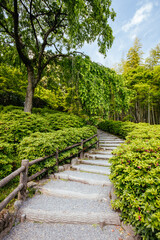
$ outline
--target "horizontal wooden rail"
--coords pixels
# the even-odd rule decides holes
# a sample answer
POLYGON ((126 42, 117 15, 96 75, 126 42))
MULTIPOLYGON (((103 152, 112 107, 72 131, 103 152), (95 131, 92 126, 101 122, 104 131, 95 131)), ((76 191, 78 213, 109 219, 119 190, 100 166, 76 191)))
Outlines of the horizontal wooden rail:
POLYGON ((81 142, 74 144, 71 146, 69 146, 62 150, 58 150, 54 153, 50 155, 43 157, 41 157, 32 161, 29 162, 29 160, 22 160, 21 167, 0 181, 0 187, 2 187, 4 186, 14 178, 20 174, 20 182, 19 186, 6 197, 0 204, 0 212, 18 193, 18 199, 21 200, 25 200, 26 196, 27 182, 31 181, 42 174, 42 173, 46 172, 49 168, 45 168, 29 177, 28 176, 28 167, 32 166, 34 164, 38 163, 47 159, 51 157, 55 157, 56 159, 56 164, 51 167, 57 166, 60 164, 59 163, 71 158, 75 156, 80 154, 80 158, 82 158, 85 150, 99 142, 99 140, 89 146, 88 146, 84 148, 84 143, 85 143, 97 136, 99 135, 97 134, 96 134, 91 137, 87 139, 83 140, 82 138, 81 142), (59 153, 61 153, 70 149, 77 147, 77 146, 81 146, 81 150, 77 153, 73 154, 66 158, 59 161, 59 153))
POLYGON ((98 136, 98 134, 96 134, 91 137, 85 140, 83 140, 83 144, 84 143, 92 139, 93 139, 93 138, 98 136))
POLYGON ((55 156, 55 153, 44 157, 41 157, 32 161, 29 162, 29 166, 33 166, 31 165, 38 163, 51 157, 55 156))
POLYGON ((81 145, 81 141, 80 143, 77 143, 71 146, 67 147, 66 148, 62 150, 58 150, 59 154, 60 153, 73 148, 77 146, 80 146, 81 145))
POLYGON ((17 169, 17 170, 13 172, 9 175, 0 181, 0 187, 3 187, 4 186, 10 181, 18 175, 25 170, 25 167, 23 166, 17 169))
POLYGON ((27 182, 31 181, 40 175, 48 170, 48 168, 44 168, 44 169, 36 173, 29 177, 28 178, 27 182))
POLYGON ((20 184, 17 188, 12 191, 0 204, 0 211, 4 208, 5 208, 8 203, 18 194, 18 192, 22 190, 23 186, 23 184, 20 184))

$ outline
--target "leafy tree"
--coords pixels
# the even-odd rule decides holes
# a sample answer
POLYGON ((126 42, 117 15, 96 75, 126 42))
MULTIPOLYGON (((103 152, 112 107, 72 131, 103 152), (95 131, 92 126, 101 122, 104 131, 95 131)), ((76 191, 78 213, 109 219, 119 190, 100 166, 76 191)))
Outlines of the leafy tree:
POLYGON ((75 53, 74 49, 82 47, 85 42, 89 43, 97 39, 100 52, 105 55, 107 50, 112 46, 113 40, 112 30, 108 23, 110 17, 113 21, 115 17, 115 13, 111 6, 111 0, 32 0, 28 1, 20 0, 4 0, 0 2, 0 28, 1 36, 5 36, 5 39, 15 44, 20 58, 25 65, 28 75, 28 83, 24 111, 27 112, 31 112, 33 95, 36 87, 43 75, 43 71, 50 62, 55 59, 68 56, 75 53))
POLYGON ((131 68, 135 68, 139 66, 141 63, 143 52, 141 50, 142 45, 141 44, 139 39, 137 37, 134 42, 133 47, 130 48, 127 54, 127 59, 124 65, 124 70, 126 67, 126 70, 131 68))
POLYGON ((146 64, 149 68, 153 69, 154 66, 160 65, 160 43, 153 49, 151 49, 150 54, 150 55, 146 60, 145 62, 146 64))
POLYGON ((27 83, 27 79, 25 75, 21 72, 19 68, 16 68, 5 63, 1 63, 0 66, 0 104, 6 105, 9 104, 15 105, 19 105, 23 106, 24 102, 25 91, 26 89, 27 83))

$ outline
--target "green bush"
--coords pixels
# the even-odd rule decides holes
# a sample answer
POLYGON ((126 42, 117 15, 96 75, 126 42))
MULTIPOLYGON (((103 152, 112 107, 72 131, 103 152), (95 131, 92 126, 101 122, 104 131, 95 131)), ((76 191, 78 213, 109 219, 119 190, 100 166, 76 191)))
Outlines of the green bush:
POLYGON ((7 176, 8 175, 18 167, 14 162, 15 158, 14 151, 14 145, 12 144, 1 142, 0 143, 0 179, 1 179, 7 176))
MULTIPOLYGON (((33 160, 37 158, 50 155, 54 153, 58 148, 58 150, 62 150, 69 146, 70 146, 76 143, 81 142, 81 139, 86 139, 92 136, 96 133, 97 129, 95 127, 91 126, 90 127, 76 128, 69 128, 64 130, 60 130, 52 133, 34 133, 30 135, 30 136, 23 139, 19 145, 18 150, 19 155, 18 156, 19 159, 26 159, 33 160)), ((43 169, 45 167, 52 167, 55 163, 56 159, 52 157, 38 164, 36 164, 29 168, 30 175, 31 174, 32 174, 43 169)), ((80 147, 76 147, 72 149, 60 154, 60 158, 58 159, 62 160, 72 155, 73 154, 77 154, 80 149, 80 147)), ((85 146, 89 145, 93 142, 95 142, 96 138, 95 138, 87 142, 85 146)))
MULTIPOLYGON (((20 166, 20 160, 17 156, 18 152, 16 151, 18 146, 25 137, 30 137, 35 132, 34 138, 38 139, 42 132, 43 139, 48 136, 55 132, 55 130, 73 127, 77 127, 78 128, 84 126, 85 123, 82 118, 74 115, 69 115, 65 113, 57 112, 53 111, 49 109, 37 109, 37 114, 32 114, 23 112, 22 108, 20 107, 9 106, 5 107, 2 106, 0 116, 0 173, 1 179, 9 174, 20 166)), ((46 143, 50 144, 49 142, 46 143)), ((58 137, 58 133, 57 134, 58 137)))
MULTIPOLYGON (((81 141, 81 139, 85 139, 88 138, 96 133, 96 128, 92 127, 83 127, 85 124, 84 120, 81 118, 72 114, 70 116, 66 113, 56 112, 49 109, 35 109, 33 114, 28 113, 24 113, 22 107, 17 107, 9 106, 5 107, 1 106, 0 121, 0 179, 2 179, 11 173, 19 167, 20 167, 22 159, 27 159, 31 160, 51 154, 55 152, 57 148, 61 150, 69 146, 81 141)), ((55 158, 50 158, 43 162, 36 164, 29 168, 29 172, 31 175, 45 167, 50 168, 55 164, 55 158)), ((2 201, 10 192, 13 188, 19 181, 17 177, 6 186, 0 189, 0 201, 2 201)), ((67 158, 74 154, 77 154, 81 147, 77 147, 60 154, 59 155, 59 160, 67 162, 66 158, 67 158)), ((95 141, 95 138, 84 144, 87 146, 95 141)))
POLYGON ((115 132, 114 131, 114 122, 111 123, 107 121, 107 123, 103 122, 102 129, 106 128, 109 133, 109 127, 112 126, 111 130, 118 135, 126 138, 126 142, 116 150, 113 151, 114 157, 109 160, 112 164, 110 177, 116 189, 117 200, 113 201, 113 207, 122 211, 121 215, 123 220, 135 227, 136 231, 141 235, 144 240, 153 240, 160 239, 160 168, 160 126, 156 125, 152 126, 144 123, 135 124, 127 122, 121 123, 115 122, 115 132))
POLYGON ((84 126, 85 124, 84 120, 81 118, 77 116, 72 114, 62 113, 56 113, 54 114, 48 114, 44 116, 47 118, 47 119, 53 130, 60 130, 66 128, 74 127, 79 128, 84 126))
POLYGON ((74 114, 69 115, 66 113, 53 113, 53 114, 46 112, 42 113, 45 115, 36 114, 32 114, 23 112, 20 108, 14 109, 13 110, 11 105, 10 107, 6 108, 1 112, 0 117, 0 136, 1 134, 0 140, 3 141, 11 143, 19 143, 22 139, 23 138, 35 132, 53 132, 54 130, 58 130, 66 128, 75 127, 81 127, 85 125, 85 123, 83 119, 77 116, 73 115, 74 114), (7 110, 9 109, 10 111, 7 110))

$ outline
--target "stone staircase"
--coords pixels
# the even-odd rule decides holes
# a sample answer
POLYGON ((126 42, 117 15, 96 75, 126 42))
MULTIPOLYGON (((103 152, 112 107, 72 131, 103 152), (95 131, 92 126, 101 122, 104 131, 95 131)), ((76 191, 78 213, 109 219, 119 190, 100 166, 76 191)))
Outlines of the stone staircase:
POLYGON ((70 169, 62 172, 56 173, 48 180, 44 183, 38 186, 39 191, 40 193, 31 198, 28 198, 20 209, 20 213, 22 222, 16 225, 4 239, 5 240, 25 240, 45 240, 53 239, 56 240, 117 240, 130 240, 134 238, 122 227, 118 213, 112 210, 110 203, 110 194, 112 185, 109 179, 110 169, 110 164, 107 160, 112 156, 111 151, 124 142, 120 139, 110 134, 99 131, 99 136, 100 144, 99 149, 92 150, 85 154, 83 159, 78 159, 72 162, 70 169))

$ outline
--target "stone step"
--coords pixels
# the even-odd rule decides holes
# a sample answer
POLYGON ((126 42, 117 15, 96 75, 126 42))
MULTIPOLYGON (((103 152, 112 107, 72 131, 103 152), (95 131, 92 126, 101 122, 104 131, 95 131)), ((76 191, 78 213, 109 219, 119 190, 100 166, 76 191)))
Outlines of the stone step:
POLYGON ((73 181, 79 182, 87 184, 96 185, 107 186, 111 186, 111 183, 107 175, 103 175, 90 173, 81 172, 73 171, 64 171, 66 172, 55 173, 54 176, 57 179, 61 179, 73 181))
POLYGON ((90 159, 104 159, 102 160, 106 159, 107 160, 113 156, 110 154, 105 154, 97 153, 93 154, 91 153, 87 153, 89 154, 85 154, 84 157, 86 157, 90 159))
POLYGON ((100 146, 99 145, 100 149, 107 150, 113 150, 117 148, 118 147, 110 147, 100 146))
POLYGON ((122 141, 118 140, 120 141, 117 140, 115 141, 103 140, 98 141, 101 143, 112 144, 117 144, 124 143, 124 141, 122 141))
POLYGON ((99 137, 99 141, 118 141, 122 139, 116 138, 109 138, 99 137))
POLYGON ((109 147, 107 148, 113 147, 117 147, 121 145, 122 144, 112 144, 104 143, 100 143, 99 146, 102 147, 109 147))
POLYGON ((119 215, 111 209, 109 202, 107 205, 107 201, 95 201, 87 199, 78 199, 56 198, 51 196, 43 195, 37 195, 32 198, 28 199, 23 205, 20 210, 20 214, 24 216, 25 215, 26 220, 39 222, 54 223, 72 223, 77 224, 81 223, 92 224, 99 224, 102 222, 107 225, 120 225, 119 215))
POLYGON ((112 152, 111 154, 112 150, 105 151, 101 149, 102 150, 94 150, 90 152, 93 154, 97 154, 108 155, 109 157, 109 158, 113 156, 112 152))
POLYGON ((101 166, 105 166, 108 167, 112 165, 106 160, 91 160, 87 159, 85 160, 79 160, 79 163, 93 165, 101 166))
POLYGON ((110 169, 107 167, 97 166, 87 165, 81 164, 79 165, 73 165, 72 168, 76 170, 81 171, 95 173, 107 175, 111 174, 110 173, 110 169))
POLYGON ((47 195, 56 197, 73 198, 89 199, 96 200, 101 200, 105 199, 109 197, 110 187, 105 187, 93 185, 90 185, 77 182, 69 181, 56 180, 52 180, 40 188, 39 189, 42 193, 47 195))
POLYGON ((100 225, 93 224, 95 225, 75 224, 64 224, 52 223, 50 224, 46 223, 30 222, 26 221, 26 222, 15 225, 11 231, 3 240, 25 240, 60 240, 108 240, 129 239, 126 237, 130 236, 119 226, 110 225, 104 226, 102 222, 100 225))

